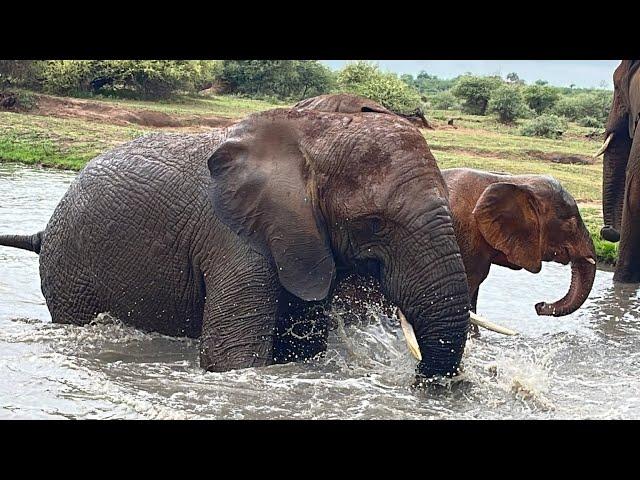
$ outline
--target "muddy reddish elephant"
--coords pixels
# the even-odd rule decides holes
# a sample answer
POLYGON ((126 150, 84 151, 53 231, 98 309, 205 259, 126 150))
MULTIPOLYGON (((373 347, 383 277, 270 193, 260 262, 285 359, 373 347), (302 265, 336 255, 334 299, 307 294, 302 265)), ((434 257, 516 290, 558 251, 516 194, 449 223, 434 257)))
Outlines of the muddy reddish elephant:
POLYGON ((297 103, 293 108, 331 112, 350 113, 373 112, 400 116, 419 128, 434 129, 420 109, 416 109, 413 113, 408 114, 395 112, 390 110, 379 104, 365 97, 346 93, 339 94, 329 94, 308 98, 297 103))
POLYGON ((605 131, 605 143, 596 155, 604 153, 603 172, 603 208, 604 226, 601 231, 602 238, 614 242, 620 241, 619 253, 614 275, 614 281, 635 283, 640 281, 640 131, 637 127, 640 111, 640 60, 623 60, 613 74, 614 92, 612 105, 605 131))
POLYGON ((589 233, 582 219, 575 201, 559 182, 550 176, 536 175, 509 175, 462 168, 442 170, 449 191, 456 235, 463 259, 468 280, 473 310, 475 311, 480 284, 486 279, 492 264, 499 265, 518 270, 523 268, 533 273, 541 271, 541 261, 571 264, 572 276, 568 293, 561 299, 553 303, 539 302, 535 307, 538 315, 562 316, 572 313, 582 305, 591 291, 596 272, 595 249, 589 233))

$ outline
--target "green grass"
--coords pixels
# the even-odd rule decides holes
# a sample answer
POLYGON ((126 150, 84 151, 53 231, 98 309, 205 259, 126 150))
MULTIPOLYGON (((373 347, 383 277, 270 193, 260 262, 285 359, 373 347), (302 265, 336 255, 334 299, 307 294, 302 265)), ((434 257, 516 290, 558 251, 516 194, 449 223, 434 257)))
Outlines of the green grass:
MULTIPOLYGON (((135 125, 129 126, 121 126, 88 120, 60 118, 21 113, 0 112, 0 162, 17 162, 34 165, 75 170, 81 170, 87 162, 101 153, 115 146, 157 129, 135 125)), ((133 109, 155 110, 170 114, 212 116, 231 118, 239 118, 251 113, 281 106, 263 101, 231 96, 217 97, 190 97, 186 96, 163 102, 117 99, 102 97, 93 100, 133 109)))
MULTIPOLYGON (((557 140, 519 136, 520 122, 513 125, 500 124, 494 117, 466 115, 458 111, 443 111, 435 110, 427 113, 428 118, 435 120, 437 130, 424 130, 424 135, 441 168, 467 167, 518 174, 528 173, 552 175, 560 181, 580 204, 581 213, 595 244, 599 263, 613 263, 617 255, 617 245, 600 239, 599 230, 602 224, 601 210, 598 205, 601 201, 602 160, 598 159, 593 165, 567 165, 550 162, 550 155, 557 154, 591 156, 600 146, 599 140, 589 140, 583 136, 595 130, 571 123, 562 138, 557 140), (445 126, 448 118, 455 118, 456 129, 445 126)), ((15 162, 76 170, 80 170, 90 159, 115 146, 157 129, 138 126, 121 126, 79 119, 68 119, 19 113, 0 112, 0 161, 15 162)), ((232 96, 218 96, 212 97, 185 96, 166 101, 155 102, 104 97, 92 99, 128 108, 160 111, 175 115, 194 115, 239 118, 248 114, 287 105, 232 96)))
POLYGON ((603 224, 601 207, 592 207, 580 206, 580 212, 584 222, 591 235, 596 251, 598 262, 611 265, 614 265, 617 258, 619 244, 611 242, 601 239, 599 232, 603 224))
POLYGON ((236 96, 208 96, 186 95, 176 97, 169 100, 152 101, 123 99, 111 97, 99 96, 83 99, 97 101, 128 108, 158 111, 171 114, 217 116, 231 118, 238 118, 253 113, 273 108, 288 106, 284 103, 275 103, 236 96))
POLYGON ((149 129, 124 127, 72 119, 64 119, 16 113, 0 112, 0 161, 16 162, 76 170, 80 170, 92 158, 117 145, 135 138, 150 131, 149 129))

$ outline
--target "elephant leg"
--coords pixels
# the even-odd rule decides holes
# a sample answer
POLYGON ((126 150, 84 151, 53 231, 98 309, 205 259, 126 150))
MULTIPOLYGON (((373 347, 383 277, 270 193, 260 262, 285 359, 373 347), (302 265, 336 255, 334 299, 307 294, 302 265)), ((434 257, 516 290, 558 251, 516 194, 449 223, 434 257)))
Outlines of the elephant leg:
POLYGON ((281 363, 308 360, 326 351, 329 326, 329 319, 325 312, 324 304, 314 304, 307 306, 297 299, 286 300, 292 307, 286 315, 280 317, 277 323, 274 344, 274 362, 281 363))
POLYGON ((618 257, 614 277, 614 281, 625 283, 640 283, 640 129, 637 129, 631 149, 627 167, 622 218, 621 237, 618 257))
POLYGON ((206 296, 202 332, 200 343, 200 366, 209 371, 226 371, 234 369, 265 366, 273 363, 273 341, 277 311, 277 300, 280 294, 280 289, 275 280, 275 275, 263 261, 240 267, 229 262, 221 269, 205 274, 206 296))

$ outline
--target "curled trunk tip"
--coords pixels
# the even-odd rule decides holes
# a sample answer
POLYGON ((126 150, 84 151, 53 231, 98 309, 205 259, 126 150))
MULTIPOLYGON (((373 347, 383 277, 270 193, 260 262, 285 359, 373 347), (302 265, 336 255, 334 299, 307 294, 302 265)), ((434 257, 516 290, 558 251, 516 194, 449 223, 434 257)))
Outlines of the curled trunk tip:
POLYGON ((590 293, 595 277, 596 267, 595 260, 591 257, 587 257, 572 260, 572 271, 570 288, 566 295, 561 299, 553 303, 541 302, 534 306, 538 315, 553 316, 558 317, 570 314, 580 308, 590 293))

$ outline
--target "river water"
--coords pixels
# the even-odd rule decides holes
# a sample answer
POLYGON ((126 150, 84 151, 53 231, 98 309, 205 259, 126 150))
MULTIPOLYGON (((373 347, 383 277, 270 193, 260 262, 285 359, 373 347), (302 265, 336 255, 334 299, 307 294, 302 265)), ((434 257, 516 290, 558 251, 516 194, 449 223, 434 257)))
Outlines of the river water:
MULTIPOLYGON (((563 318, 538 317, 533 309, 535 302, 560 298, 569 286, 570 268, 548 263, 538 275, 495 267, 479 292, 479 314, 520 332, 517 337, 505 337, 489 331, 467 342, 462 379, 439 391, 411 389, 415 362, 410 356, 397 325, 372 309, 371 321, 367 325, 348 326, 331 331, 326 356, 315 361, 219 373, 204 373, 198 366, 197 341, 140 332, 102 315, 89 327, 53 325, 40 290, 37 254, 0 246, 0 418, 297 419, 459 419, 562 418, 599 419, 640 418, 640 305, 637 287, 613 285, 611 272, 598 270, 591 296, 578 312, 563 318)), ((71 173, 0 164, 0 233, 33 233, 43 228, 75 175, 71 173)))

